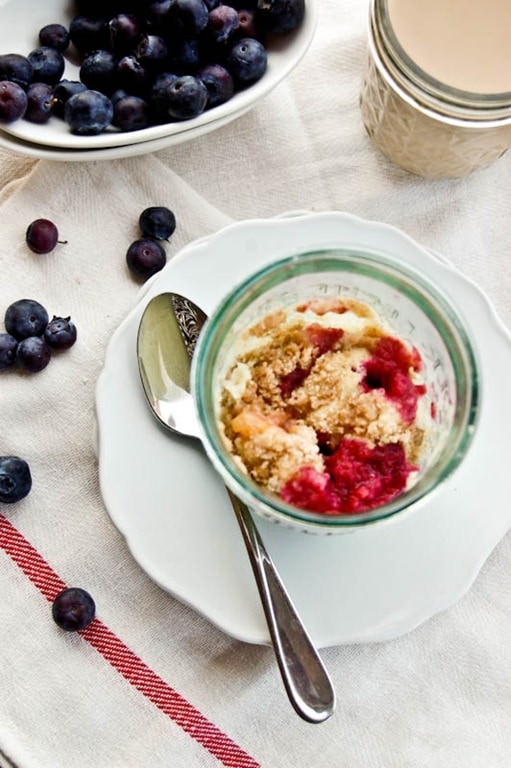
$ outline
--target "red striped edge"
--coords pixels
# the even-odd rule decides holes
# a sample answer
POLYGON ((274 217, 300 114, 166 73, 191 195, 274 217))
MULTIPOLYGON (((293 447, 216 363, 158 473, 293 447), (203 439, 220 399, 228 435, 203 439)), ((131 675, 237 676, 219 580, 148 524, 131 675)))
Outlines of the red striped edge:
MULTIPOLYGON (((133 686, 222 763, 227 768, 261 768, 259 764, 181 695, 153 671, 104 624, 96 617, 86 630, 78 633, 92 646, 133 686)), ((0 514, 0 546, 39 590, 48 601, 52 602, 60 591, 66 588, 66 584, 32 545, 4 516, 0 514)))

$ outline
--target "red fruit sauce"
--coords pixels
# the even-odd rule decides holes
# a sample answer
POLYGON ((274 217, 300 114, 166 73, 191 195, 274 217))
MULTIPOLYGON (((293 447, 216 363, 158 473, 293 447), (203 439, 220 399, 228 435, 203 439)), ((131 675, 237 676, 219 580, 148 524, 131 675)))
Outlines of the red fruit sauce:
MULTIPOLYGON (((303 509, 326 514, 351 514, 363 512, 389 502, 405 489, 409 474, 417 468, 408 463, 403 445, 399 442, 372 446, 360 439, 344 438, 331 455, 325 456, 325 472, 320 472, 309 466, 301 468, 283 487, 280 494, 284 501, 303 509)), ((378 341, 371 357, 364 365, 365 374, 361 383, 364 390, 383 389, 386 396, 395 402, 403 421, 411 424, 416 417, 418 398, 426 392, 425 386, 413 384, 409 371, 419 371, 423 365, 417 349, 409 350, 398 338, 384 337, 378 341)), ((319 326, 312 326, 306 330, 318 349, 318 356, 332 348, 341 336, 335 329, 324 329, 319 326)), ((308 370, 297 369, 282 380, 281 389, 283 396, 288 395, 305 380, 308 370)), ((328 444, 328 436, 322 436, 323 443, 328 444)))
POLYGON ((419 353, 416 349, 409 350, 400 340, 390 337, 384 337, 378 341, 372 356, 364 365, 365 371, 365 376, 362 382, 363 387, 368 391, 372 389, 384 389, 386 396, 395 402, 402 418, 405 423, 412 423, 416 415, 418 398, 426 392, 425 385, 415 385, 410 377, 410 370, 420 371, 422 363, 419 353))
POLYGON ((326 470, 322 473, 309 466, 301 468, 284 486, 280 494, 284 501, 305 510, 327 514, 351 514, 363 512, 386 503, 396 496, 405 488, 409 473, 416 469, 407 462, 405 452, 401 443, 392 443, 371 447, 363 440, 344 438, 331 456, 325 457, 326 470))
POLYGON ((315 347, 316 353, 316 359, 327 352, 333 349, 337 343, 342 338, 344 331, 339 328, 334 328, 324 327, 318 324, 312 324, 307 327, 306 332, 308 338, 311 344, 315 347))

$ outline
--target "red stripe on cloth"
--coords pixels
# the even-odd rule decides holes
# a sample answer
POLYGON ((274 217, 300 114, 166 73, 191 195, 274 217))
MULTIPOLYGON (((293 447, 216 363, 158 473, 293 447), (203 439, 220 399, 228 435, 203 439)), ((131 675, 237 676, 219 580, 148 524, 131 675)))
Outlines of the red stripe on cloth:
MULTIPOLYGON (((99 619, 95 618, 88 628, 79 633, 86 640, 130 683, 194 739, 206 749, 227 768, 260 768, 260 764, 249 755, 174 689, 153 671, 99 619)), ((66 584, 26 538, 0 513, 0 546, 26 575, 48 601, 52 602, 60 591, 66 588, 66 584)))

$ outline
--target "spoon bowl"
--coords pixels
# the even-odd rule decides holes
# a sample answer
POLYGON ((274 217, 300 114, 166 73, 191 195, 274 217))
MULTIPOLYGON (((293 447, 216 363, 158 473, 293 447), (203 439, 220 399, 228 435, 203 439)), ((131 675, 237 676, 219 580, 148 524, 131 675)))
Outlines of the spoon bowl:
POLYGON ((190 362, 200 330, 207 318, 200 308, 177 294, 161 294, 150 301, 142 317, 139 327, 137 341, 137 351, 139 370, 144 392, 154 414, 163 426, 183 436, 199 438, 199 428, 189 387, 190 369, 190 362))
MULTIPOLYGON (((198 337, 207 317, 190 299, 174 293, 162 293, 150 300, 145 309, 140 322, 137 339, 137 354, 140 377, 145 395, 153 414, 164 427, 179 435, 199 439, 199 428, 190 389, 190 371, 193 354, 198 337)), ((335 710, 335 692, 320 656, 302 622, 263 543, 247 506, 228 490, 226 490, 240 527, 259 591, 277 661, 288 697, 297 713, 308 722, 319 723, 329 718, 335 710)))

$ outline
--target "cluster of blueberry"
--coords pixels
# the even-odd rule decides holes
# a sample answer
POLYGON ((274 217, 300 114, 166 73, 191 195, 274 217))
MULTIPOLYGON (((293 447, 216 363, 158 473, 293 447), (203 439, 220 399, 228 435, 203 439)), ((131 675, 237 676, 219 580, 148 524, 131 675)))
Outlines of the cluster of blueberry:
POLYGON ((68 28, 59 23, 48 24, 39 31, 39 46, 24 56, 10 52, 0 56, 0 121, 12 122, 22 117, 35 123, 44 124, 54 115, 63 118, 73 133, 80 135, 96 135, 112 127, 122 131, 138 130, 149 126, 190 119, 229 100, 235 93, 256 83, 266 71, 269 41, 292 31, 302 23, 305 12, 304 0, 228 0, 229 4, 215 0, 75 0, 76 11, 68 28), (65 55, 71 45, 80 58, 79 81, 62 79, 65 68, 65 55))
POLYGON ((63 318, 55 316, 50 321, 48 313, 44 306, 34 299, 21 299, 12 303, 6 310, 4 320, 5 332, 0 334, 0 371, 6 370, 16 363, 24 370, 33 373, 43 370, 49 364, 52 354, 52 350, 66 350, 75 343, 77 336, 77 329, 70 317, 63 318))
MULTIPOLYGON (((7 308, 4 321, 6 333, 0 333, 0 372, 17 362, 28 371, 34 372, 42 370, 50 361, 52 349, 66 349, 73 345, 77 336, 76 327, 69 317, 65 318, 54 317, 51 321, 45 308, 35 300, 23 299, 13 303, 7 308)), ((52 617, 58 626, 67 631, 78 631, 86 628, 95 616, 95 603, 88 592, 80 588, 67 588, 58 594, 52 604, 52 617)), ((32 477, 29 463, 18 455, 0 456, 0 503, 9 504, 16 503, 28 495, 32 487, 32 477)), ((54 223, 46 219, 37 219, 28 226, 26 234, 27 245, 37 254, 49 253, 58 242, 58 230, 54 223)))
POLYGON ((152 206, 143 210, 139 217, 139 225, 142 237, 134 241, 129 247, 126 254, 126 262, 131 273, 139 279, 145 280, 163 268, 166 263, 166 253, 160 241, 168 241, 176 227, 176 219, 174 214, 169 208, 162 206, 152 206))

